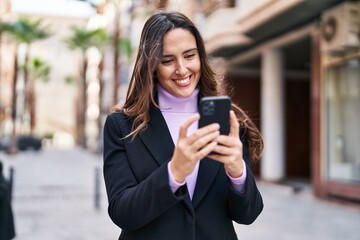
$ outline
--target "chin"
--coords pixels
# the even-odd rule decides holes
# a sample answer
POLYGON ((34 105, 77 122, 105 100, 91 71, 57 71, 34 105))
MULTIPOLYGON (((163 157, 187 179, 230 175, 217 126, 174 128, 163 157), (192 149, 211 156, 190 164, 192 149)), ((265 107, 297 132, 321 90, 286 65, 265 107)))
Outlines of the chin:
POLYGON ((179 97, 184 98, 186 98, 191 97, 194 91, 190 91, 192 92, 182 92, 176 95, 179 97))

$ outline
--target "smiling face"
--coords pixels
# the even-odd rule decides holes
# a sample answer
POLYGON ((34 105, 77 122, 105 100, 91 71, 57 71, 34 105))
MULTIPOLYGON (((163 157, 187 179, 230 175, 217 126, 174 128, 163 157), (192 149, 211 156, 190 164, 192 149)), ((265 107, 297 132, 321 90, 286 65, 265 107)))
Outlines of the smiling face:
POLYGON ((190 97, 194 91, 199 81, 201 73, 201 65, 197 47, 196 41, 192 33, 187 30, 180 28, 175 28, 165 34, 163 45, 163 55, 157 67, 156 73, 158 78, 159 84, 166 90, 174 96, 183 98, 190 97))

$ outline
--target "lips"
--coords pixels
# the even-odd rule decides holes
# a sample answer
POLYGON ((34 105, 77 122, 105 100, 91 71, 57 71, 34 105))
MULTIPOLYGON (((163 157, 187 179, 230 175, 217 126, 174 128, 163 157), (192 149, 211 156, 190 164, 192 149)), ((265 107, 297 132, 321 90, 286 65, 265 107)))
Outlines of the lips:
POLYGON ((185 78, 178 79, 174 79, 174 83, 175 82, 177 86, 181 87, 185 87, 189 85, 191 82, 191 75, 185 78))

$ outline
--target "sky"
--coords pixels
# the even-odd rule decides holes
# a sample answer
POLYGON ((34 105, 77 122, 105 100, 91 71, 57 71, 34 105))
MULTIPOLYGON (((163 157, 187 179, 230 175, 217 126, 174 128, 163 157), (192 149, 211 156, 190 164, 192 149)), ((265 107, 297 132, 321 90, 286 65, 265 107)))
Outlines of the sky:
POLYGON ((49 15, 71 17, 77 17, 82 18, 87 17, 94 13, 94 9, 88 4, 84 2, 73 0, 12 0, 12 8, 14 12, 27 14, 31 13, 34 14, 49 15))

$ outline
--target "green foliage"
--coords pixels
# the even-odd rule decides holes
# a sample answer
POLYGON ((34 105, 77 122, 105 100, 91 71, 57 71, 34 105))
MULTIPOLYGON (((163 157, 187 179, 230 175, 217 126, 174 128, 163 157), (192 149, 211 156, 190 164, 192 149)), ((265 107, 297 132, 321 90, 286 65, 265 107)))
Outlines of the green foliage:
POLYGON ((133 51, 133 49, 131 41, 129 38, 121 38, 118 43, 118 47, 120 51, 120 53, 125 55, 128 58, 126 59, 130 59, 132 55, 133 51))
POLYGON ((89 48, 94 46, 100 48, 106 44, 109 40, 109 36, 107 34, 104 29, 87 30, 80 27, 73 27, 72 30, 73 30, 73 34, 68 38, 64 40, 66 44, 69 48, 74 50, 76 49, 80 49, 84 52, 89 48))
POLYGON ((0 22, 0 34, 3 33, 9 32, 11 29, 11 25, 7 22, 0 22))
POLYGON ((8 34, 12 37, 14 38, 17 43, 23 43, 30 44, 35 41, 38 40, 47 38, 50 34, 47 28, 41 25, 42 24, 42 20, 32 20, 24 16, 20 16, 20 18, 15 21, 11 22, 4 22, 0 23, 0 31, 8 34))
POLYGON ((52 132, 47 132, 43 134, 41 138, 44 139, 53 139, 54 135, 54 133, 52 132))
POLYGON ((97 29, 92 31, 92 39, 93 45, 97 47, 97 48, 101 48, 108 43, 111 38, 110 37, 106 32, 105 29, 97 29))
POLYGON ((48 82, 50 79, 51 66, 39 57, 34 57, 36 58, 31 59, 29 63, 29 72, 32 79, 37 80, 43 80, 44 82, 48 82))
POLYGON ((73 84, 76 82, 76 77, 72 75, 68 75, 66 76, 65 76, 64 80, 66 84, 72 85, 73 84))

